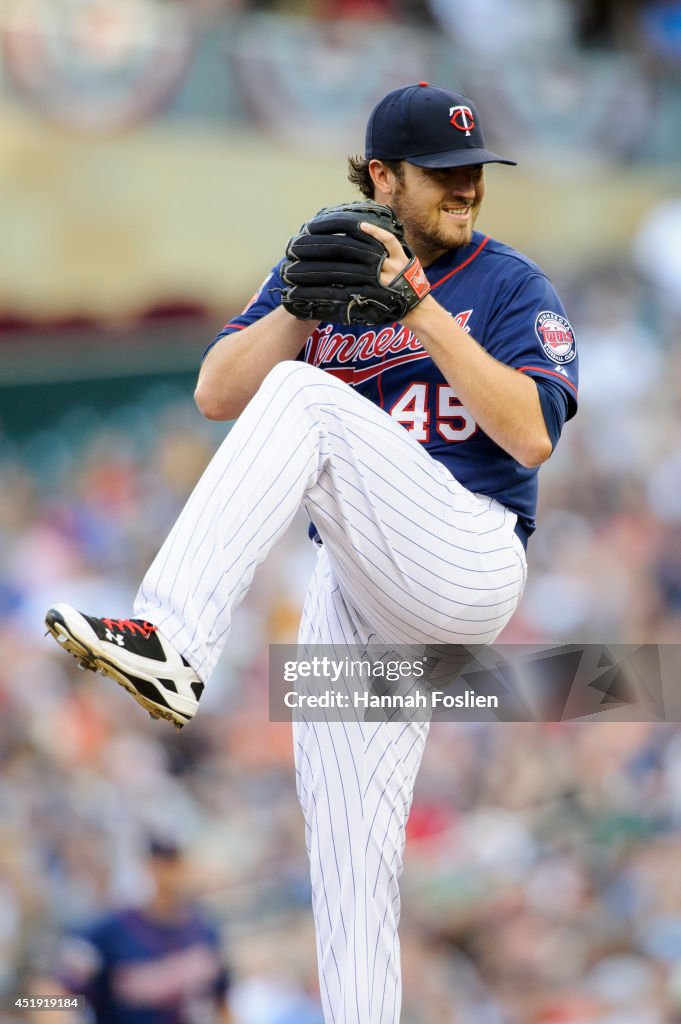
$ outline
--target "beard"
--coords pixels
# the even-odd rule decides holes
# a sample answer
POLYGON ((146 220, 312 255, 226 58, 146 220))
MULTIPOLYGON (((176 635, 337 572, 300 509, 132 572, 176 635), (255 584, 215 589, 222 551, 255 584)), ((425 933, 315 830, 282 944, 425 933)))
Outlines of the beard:
POLYGON ((467 246, 471 242, 474 225, 480 208, 479 203, 471 208, 471 216, 467 223, 459 225, 442 223, 442 215, 439 209, 427 213, 406 194, 406 189, 400 185, 392 198, 392 207, 396 216, 403 222, 407 242, 419 255, 422 263, 431 262, 448 250, 467 246))

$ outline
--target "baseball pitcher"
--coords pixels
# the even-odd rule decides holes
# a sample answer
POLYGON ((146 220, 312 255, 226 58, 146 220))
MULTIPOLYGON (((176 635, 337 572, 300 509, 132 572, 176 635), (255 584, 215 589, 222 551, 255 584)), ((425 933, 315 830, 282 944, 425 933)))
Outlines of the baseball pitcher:
MULTIPOLYGON (((195 393, 200 410, 210 419, 235 420, 141 584, 131 618, 95 618, 61 603, 47 612, 48 631, 87 668, 102 671, 128 690, 144 709, 181 727, 191 720, 229 634, 233 610, 246 593, 256 568, 302 506, 308 514, 318 554, 299 629, 301 644, 486 644, 495 640, 521 601, 526 575, 526 547, 535 527, 538 468, 551 454, 577 403, 577 359, 574 335, 562 303, 543 271, 523 255, 473 228, 485 193, 484 164, 512 162, 486 149, 478 112, 467 97, 422 82, 389 92, 369 115, 364 158, 350 159, 350 176, 365 200, 322 210, 303 225, 244 312, 228 323, 206 352, 195 393)), ((428 728, 427 722, 307 721, 301 715, 294 724, 297 788, 306 823, 322 998, 326 1024, 397 1024, 400 1016, 399 888, 406 821, 428 728)))

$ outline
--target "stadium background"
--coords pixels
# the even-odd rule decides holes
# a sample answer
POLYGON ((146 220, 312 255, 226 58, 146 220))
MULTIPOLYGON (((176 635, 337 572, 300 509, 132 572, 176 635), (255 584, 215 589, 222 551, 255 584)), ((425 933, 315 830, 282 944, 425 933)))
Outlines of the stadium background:
MULTIPOLYGON (((193 0, 17 0, 2 9, 3 73, 0 106, 0 904, 0 993, 21 991, 50 966, 60 930, 145 890, 139 843, 145 828, 180 824, 191 845, 197 889, 220 919, 235 979, 232 1006, 237 1024, 316 1024, 320 1021, 302 820, 296 803, 287 725, 267 724, 267 642, 293 638, 310 554, 301 521, 261 570, 195 723, 181 735, 151 722, 111 683, 77 671, 42 634, 42 614, 57 599, 97 613, 127 612, 137 582, 226 428, 202 421, 190 398, 200 354, 221 324, 249 298, 293 231, 317 207, 349 197, 344 155, 361 150, 366 110, 389 88, 422 78, 469 93, 481 107, 490 145, 519 159, 519 169, 491 168, 479 227, 529 253, 551 273, 571 315, 582 351, 581 411, 542 473, 540 530, 530 547, 530 581, 524 603, 504 638, 516 642, 678 642, 681 636, 681 350, 677 342, 681 303, 681 4, 672 0, 465 0, 193 0)), ((404 1024, 665 1024, 681 1021, 681 733, 676 725, 615 722, 517 725, 439 723, 431 732, 410 821, 403 894, 404 1024)))

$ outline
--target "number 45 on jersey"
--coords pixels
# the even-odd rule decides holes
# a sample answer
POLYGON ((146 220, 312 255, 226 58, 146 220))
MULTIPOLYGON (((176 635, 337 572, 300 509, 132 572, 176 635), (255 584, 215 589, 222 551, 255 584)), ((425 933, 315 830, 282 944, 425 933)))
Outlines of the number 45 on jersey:
POLYGON ((460 442, 469 439, 477 430, 477 423, 456 396, 452 388, 446 384, 412 383, 390 409, 391 416, 409 430, 417 441, 426 442, 431 441, 431 423, 430 388, 436 387, 436 415, 435 430, 447 442, 460 442))

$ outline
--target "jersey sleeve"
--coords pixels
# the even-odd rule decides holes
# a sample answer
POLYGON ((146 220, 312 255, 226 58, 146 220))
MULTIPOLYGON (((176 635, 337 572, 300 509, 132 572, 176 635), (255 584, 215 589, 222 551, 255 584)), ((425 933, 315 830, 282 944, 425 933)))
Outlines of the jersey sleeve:
POLYGON ((100 936, 95 928, 81 933, 68 933, 62 936, 56 951, 55 976, 67 991, 82 995, 91 1003, 95 1002, 106 968, 106 958, 100 942, 100 936))
POLYGON ((564 424, 568 416, 568 400, 566 390, 548 376, 536 376, 535 380, 543 416, 549 438, 554 449, 560 436, 564 424))
POLYGON ((249 301, 243 311, 226 323, 221 330, 204 351, 202 360, 222 337, 244 329, 263 317, 281 304, 281 295, 284 285, 280 272, 280 268, 283 262, 283 258, 272 269, 259 288, 249 301))
POLYGON ((564 390, 567 398, 567 419, 575 414, 577 407, 578 383, 578 358, 574 333, 561 301, 549 280, 542 273, 532 273, 502 289, 497 298, 486 328, 485 347, 496 359, 538 380, 550 381, 564 390))

